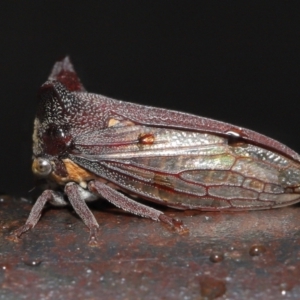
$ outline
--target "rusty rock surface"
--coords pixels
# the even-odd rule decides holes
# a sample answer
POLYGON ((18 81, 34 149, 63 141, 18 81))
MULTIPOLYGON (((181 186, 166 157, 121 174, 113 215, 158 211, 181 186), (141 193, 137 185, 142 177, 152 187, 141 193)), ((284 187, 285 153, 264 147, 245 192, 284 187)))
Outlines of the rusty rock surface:
POLYGON ((98 244, 94 246, 88 246, 88 229, 70 208, 47 208, 37 226, 18 240, 12 239, 10 232, 24 224, 32 206, 31 202, 6 196, 0 196, 0 299, 165 299, 231 299, 300 299, 300 206, 295 206, 272 210, 226 213, 187 211, 183 212, 159 207, 169 216, 181 219, 190 230, 184 234, 178 234, 162 224, 125 213, 103 202, 93 205, 92 210, 100 225, 98 244))

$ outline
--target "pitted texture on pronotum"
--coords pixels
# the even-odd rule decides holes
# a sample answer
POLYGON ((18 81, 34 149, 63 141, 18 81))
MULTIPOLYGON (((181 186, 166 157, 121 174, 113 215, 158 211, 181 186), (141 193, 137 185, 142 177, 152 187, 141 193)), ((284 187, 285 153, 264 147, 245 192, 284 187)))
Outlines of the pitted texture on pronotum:
MULTIPOLYGON (((288 205, 298 202, 300 198, 300 158, 298 154, 279 142, 253 131, 222 122, 184 113, 125 102, 86 92, 67 57, 55 64, 47 82, 42 85, 39 94, 39 103, 34 125, 33 146, 34 160, 33 167, 34 173, 60 185, 65 186, 64 191, 71 204, 90 230, 91 240, 94 242, 99 225, 84 202, 100 198, 104 198, 123 210, 145 217, 171 224, 176 227, 176 222, 159 211, 131 199, 132 196, 180 209, 192 209, 214 211, 265 209, 288 205)), ((18 236, 35 225, 46 202, 61 204, 65 202, 62 194, 47 189, 38 199, 25 225, 16 232, 18 236)))

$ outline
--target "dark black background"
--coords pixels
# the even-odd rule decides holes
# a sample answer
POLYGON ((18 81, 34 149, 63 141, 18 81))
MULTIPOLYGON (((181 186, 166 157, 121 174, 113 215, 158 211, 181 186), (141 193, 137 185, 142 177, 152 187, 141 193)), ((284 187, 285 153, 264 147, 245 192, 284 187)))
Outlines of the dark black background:
POLYGON ((299 108, 300 82, 299 48, 300 34, 298 1, 261 1, 257 3, 252 1, 84 1, 79 5, 74 1, 7 1, 0 4, 1 41, 0 46, 0 90, 1 94, 0 119, 1 124, 0 191, 27 196, 27 191, 34 186, 31 172, 31 145, 32 125, 35 111, 37 89, 46 79, 55 60, 69 54, 84 85, 89 91, 103 94, 111 97, 154 106, 159 106, 193 113, 225 121, 255 130, 277 139, 299 152, 300 148, 299 108))

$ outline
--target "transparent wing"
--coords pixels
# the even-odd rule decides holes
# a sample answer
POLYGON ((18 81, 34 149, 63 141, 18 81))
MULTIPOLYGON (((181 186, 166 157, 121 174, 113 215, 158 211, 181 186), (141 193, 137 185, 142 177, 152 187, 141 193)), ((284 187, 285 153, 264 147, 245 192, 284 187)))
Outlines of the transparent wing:
POLYGON ((214 210, 239 210, 262 209, 289 205, 299 201, 300 195, 300 166, 295 162, 283 156, 257 146, 243 142, 229 143, 227 138, 215 135, 190 131, 132 125, 133 126, 113 126, 100 131, 91 132, 82 136, 78 136, 75 141, 76 150, 71 156, 72 160, 124 192, 172 207, 187 209, 214 210))

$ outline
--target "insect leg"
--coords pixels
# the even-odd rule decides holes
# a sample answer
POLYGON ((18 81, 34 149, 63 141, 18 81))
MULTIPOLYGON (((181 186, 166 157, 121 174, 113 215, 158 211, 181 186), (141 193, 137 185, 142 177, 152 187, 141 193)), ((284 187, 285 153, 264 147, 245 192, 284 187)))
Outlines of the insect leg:
POLYGON ((76 183, 72 182, 68 183, 67 183, 65 187, 65 191, 72 206, 76 212, 81 218, 90 231, 90 236, 89 240, 91 244, 92 243, 96 241, 97 232, 99 227, 99 225, 94 216, 86 204, 84 199, 82 198, 82 194, 80 190, 81 189, 76 183))
POLYGON ((19 237, 25 232, 29 230, 35 226, 40 218, 42 210, 47 202, 64 202, 63 196, 59 193, 57 193, 51 190, 45 190, 37 200, 33 207, 27 220, 25 224, 11 233, 15 236, 19 237))
POLYGON ((98 181, 91 181, 88 185, 88 189, 92 192, 98 194, 116 206, 124 210, 137 215, 144 217, 150 218, 156 221, 161 221, 173 227, 177 227, 176 229, 182 225, 177 223, 179 222, 167 216, 160 211, 142 204, 131 199, 119 192, 105 184, 98 181))

